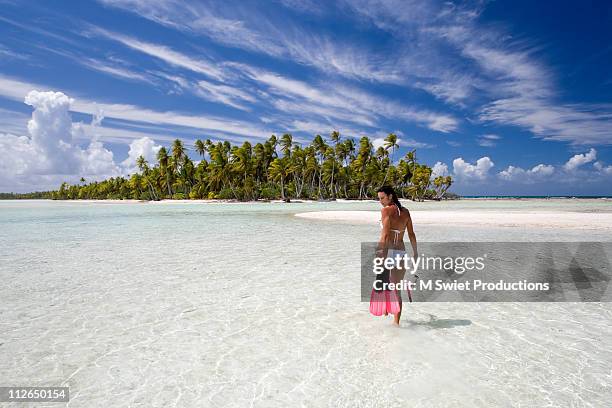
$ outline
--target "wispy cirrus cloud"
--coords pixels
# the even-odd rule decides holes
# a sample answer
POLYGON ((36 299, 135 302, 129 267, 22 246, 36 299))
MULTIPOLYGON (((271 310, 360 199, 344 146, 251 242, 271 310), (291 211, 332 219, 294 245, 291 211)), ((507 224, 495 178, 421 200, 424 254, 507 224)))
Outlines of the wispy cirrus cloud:
POLYGON ((536 136, 545 140, 563 141, 578 145, 585 144, 612 144, 612 104, 574 103, 562 102, 562 91, 555 83, 555 73, 535 57, 538 46, 521 43, 516 44, 508 43, 503 32, 466 25, 439 28, 433 32, 445 39, 459 50, 462 56, 474 63, 479 70, 479 81, 476 85, 483 97, 490 98, 477 113, 479 120, 507 125, 512 125, 528 130, 536 136))
MULTIPOLYGON (((304 82, 288 78, 278 74, 251 68, 243 68, 253 80, 268 86, 271 92, 280 95, 291 95, 299 99, 301 104, 292 106, 295 110, 308 111, 315 114, 327 113, 328 116, 336 116, 341 119, 353 114, 354 122, 363 124, 376 123, 376 118, 381 117, 400 119, 427 127, 433 130, 445 133, 456 130, 458 126, 458 120, 450 115, 411 108, 400 103, 381 98, 353 87, 338 84, 332 87, 320 88, 304 82)), ((291 107, 291 105, 281 101, 278 107, 291 107)))
MULTIPOLYGON (((113 118, 131 122, 167 126, 169 125, 193 129, 195 134, 202 131, 215 132, 221 135, 230 135, 250 138, 255 137, 267 137, 277 129, 273 128, 265 129, 251 123, 240 120, 217 117, 209 115, 196 115, 170 111, 158 111, 130 104, 101 102, 76 95, 70 106, 71 111, 95 116, 99 111, 103 111, 106 118, 113 118)), ((24 96, 32 90, 49 90, 53 87, 25 82, 8 77, 0 76, 0 96, 17 101, 23 101, 24 96)))
POLYGON ((494 134, 485 134, 478 137, 477 138, 477 142, 480 146, 485 147, 492 147, 496 146, 496 141, 502 138, 501 137, 501 136, 494 134))
POLYGON ((148 84, 155 85, 155 80, 148 74, 134 71, 118 65, 108 63, 108 62, 97 59, 84 57, 86 58, 78 58, 79 63, 90 69, 104 73, 119 79, 143 82, 148 84))
MULTIPOLYGON (((233 4, 231 8, 209 3, 187 4, 179 0, 158 0, 154 1, 134 0, 98 0, 103 4, 133 13, 162 25, 194 34, 205 35, 217 43, 279 58, 287 59, 305 65, 309 65, 325 72, 363 80, 399 83, 405 82, 404 75, 397 68, 393 57, 387 52, 379 52, 336 39, 324 34, 311 32, 284 20, 281 27, 256 8, 248 7, 246 3, 233 4)), ((291 6, 298 7, 297 2, 293 2, 291 6)), ((313 8, 300 1, 307 8, 313 8)))
MULTIPOLYGON (((323 72, 346 78, 402 84, 410 80, 410 75, 406 75, 397 63, 397 56, 387 50, 376 51, 328 37, 323 34, 307 32, 297 25, 285 21, 282 29, 256 10, 243 5, 232 7, 231 17, 219 4, 185 4, 175 0, 167 0, 148 2, 137 0, 102 0, 103 4, 131 12, 163 25, 194 34, 205 35, 219 43, 313 66, 323 72)), ((458 128, 458 120, 451 115, 416 108, 411 106, 401 107, 396 103, 388 103, 371 94, 348 87, 351 109, 346 109, 346 90, 342 91, 340 83, 333 91, 318 92, 313 87, 274 73, 256 72, 243 64, 221 63, 226 72, 231 67, 245 70, 250 77, 271 88, 286 91, 292 98, 275 96, 273 103, 277 109, 289 109, 294 114, 310 112, 321 120, 346 120, 351 113, 355 116, 352 122, 362 125, 376 125, 376 117, 394 118, 418 124, 440 132, 451 132, 458 128), (301 97, 304 104, 299 107, 295 102, 295 96, 301 97), (358 93, 359 98, 350 97, 358 93)), ((448 100, 460 99, 465 89, 451 88, 449 79, 445 90, 441 90, 442 84, 438 84, 436 89, 448 100)), ((141 41, 114 34, 105 34, 110 38, 117 39, 128 46, 135 44, 140 48, 141 41)), ((203 92, 210 97, 216 95, 214 86, 209 88, 212 92, 203 92)), ((243 104, 233 100, 234 107, 241 108, 243 104)), ((243 84, 233 83, 234 89, 240 88, 243 84)), ((194 64, 182 64, 183 67, 190 68, 194 64)))
POLYGON ((22 53, 20 53, 0 45, 0 58, 6 59, 27 60, 31 57, 22 53))
POLYGON ((225 77, 223 70, 219 69, 213 61, 205 59, 201 57, 195 58, 174 50, 167 46, 140 40, 132 37, 113 32, 97 27, 92 26, 89 31, 95 34, 100 35, 106 38, 120 43, 132 49, 163 61, 168 64, 177 67, 183 68, 206 76, 218 80, 223 80, 225 77))
POLYGON ((486 26, 480 25, 478 19, 486 3, 459 6, 452 3, 359 0, 347 2, 347 6, 364 21, 390 33, 402 43, 403 56, 397 62, 411 78, 415 78, 414 85, 449 103, 468 108, 481 120, 520 127, 545 140, 563 141, 578 145, 585 144, 612 144, 612 105, 606 104, 563 102, 563 91, 555 81, 556 73, 535 55, 543 48, 526 40, 517 41, 503 29, 490 24, 486 26))

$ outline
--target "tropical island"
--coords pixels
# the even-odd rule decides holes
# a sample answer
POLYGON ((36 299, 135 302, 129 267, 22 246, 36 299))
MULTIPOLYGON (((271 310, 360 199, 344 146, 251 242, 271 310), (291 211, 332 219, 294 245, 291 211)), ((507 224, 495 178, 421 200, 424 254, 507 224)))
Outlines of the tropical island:
POLYGON ((394 155, 399 146, 397 136, 391 132, 384 140, 384 145, 375 148, 369 137, 361 137, 358 147, 352 138, 341 139, 340 132, 332 131, 329 144, 321 135, 316 135, 311 143, 304 147, 293 141, 292 135, 287 133, 278 138, 274 135, 264 142, 255 144, 245 141, 239 146, 226 141, 213 143, 210 139, 194 141, 194 150, 202 159, 195 162, 190 159, 185 144, 177 138, 169 150, 162 146, 158 151, 155 163, 150 163, 141 155, 136 162, 139 171, 125 177, 116 177, 88 183, 82 177, 79 184, 62 183, 58 190, 21 194, 1 194, 0 198, 42 198, 59 200, 80 199, 126 199, 149 200, 217 199, 246 201, 279 199, 286 201, 293 199, 332 200, 337 198, 350 199, 369 199, 375 197, 377 188, 383 185, 392 185, 401 197, 416 201, 449 199, 457 196, 447 191, 452 184, 451 176, 432 176, 432 167, 417 162, 416 150, 410 151, 394 165, 394 155))

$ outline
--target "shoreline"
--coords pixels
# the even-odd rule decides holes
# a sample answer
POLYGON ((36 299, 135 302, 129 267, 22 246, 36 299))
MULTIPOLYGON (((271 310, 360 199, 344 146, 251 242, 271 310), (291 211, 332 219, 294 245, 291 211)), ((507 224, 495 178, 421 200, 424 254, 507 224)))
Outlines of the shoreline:
MULTIPOLYGON (((306 203, 369 203, 367 202, 377 203, 377 199, 362 199, 364 200, 352 199, 316 200, 306 199, 293 199, 289 202, 280 199, 274 200, 248 200, 244 201, 233 199, 165 199, 157 201, 149 200, 125 199, 77 199, 57 200, 41 198, 33 199, 0 199, 0 202, 20 202, 43 201, 66 203, 68 202, 77 203, 100 203, 117 204, 138 203, 147 204, 147 203, 159 205, 165 203, 171 204, 182 203, 205 204, 236 204, 279 203, 283 204, 306 203)), ((400 199, 401 203, 438 203, 468 201, 492 201, 496 202, 503 201, 548 202, 574 200, 585 201, 612 201, 612 197, 548 197, 528 197, 508 196, 506 197, 463 197, 459 199, 441 200, 424 200, 421 202, 404 199, 400 199)))
MULTIPOLYGON (((514 227, 563 228, 591 230, 612 230, 612 213, 588 213, 565 211, 528 210, 510 211, 488 210, 484 211, 464 210, 451 211, 443 210, 410 210, 411 216, 414 225, 449 225, 465 227, 475 226, 506 227, 514 227)), ((294 215, 299 218, 320 221, 337 222, 348 222, 354 224, 377 224, 381 214, 377 211, 317 211, 315 212, 302 212, 294 215)))

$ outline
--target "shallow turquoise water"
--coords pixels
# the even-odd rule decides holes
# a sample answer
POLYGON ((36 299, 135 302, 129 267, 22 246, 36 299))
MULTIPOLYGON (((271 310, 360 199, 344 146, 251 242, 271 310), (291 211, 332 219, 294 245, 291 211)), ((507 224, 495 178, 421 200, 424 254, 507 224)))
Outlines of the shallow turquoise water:
MULTIPOLYGON (((296 212, 332 210, 378 210, 376 202, 278 204, 99 203, 30 201, 0 201, 0 325, 0 377, 10 385, 70 385, 72 406, 296 406, 424 406, 601 406, 612 398, 609 366, 612 362, 612 306, 608 304, 427 303, 410 305, 403 316, 402 329, 392 328, 388 319, 370 317, 367 304, 359 302, 359 264, 360 242, 377 240, 379 227, 294 218, 296 212)), ((515 228, 414 226, 419 241, 610 240, 609 233, 598 231, 515 228)), ((405 203, 411 209, 471 211, 502 210, 612 212, 610 200, 465 200, 439 203, 405 203)))

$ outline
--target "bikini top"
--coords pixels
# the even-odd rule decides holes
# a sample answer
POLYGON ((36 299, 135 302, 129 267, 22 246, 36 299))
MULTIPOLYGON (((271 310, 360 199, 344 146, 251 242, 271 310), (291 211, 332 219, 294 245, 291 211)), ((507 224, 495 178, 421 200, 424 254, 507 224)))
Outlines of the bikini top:
MULTIPOLYGON (((394 236, 393 243, 397 243, 399 239, 400 235, 402 231, 395 229, 390 229, 390 231, 394 233, 394 236)), ((400 208, 396 206, 396 207, 398 211, 398 216, 401 216, 401 212, 400 208)), ((379 222, 380 227, 383 228, 382 219, 380 219, 379 222)))

